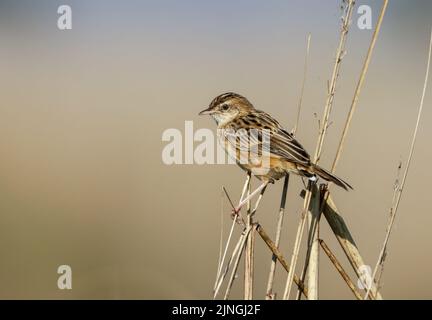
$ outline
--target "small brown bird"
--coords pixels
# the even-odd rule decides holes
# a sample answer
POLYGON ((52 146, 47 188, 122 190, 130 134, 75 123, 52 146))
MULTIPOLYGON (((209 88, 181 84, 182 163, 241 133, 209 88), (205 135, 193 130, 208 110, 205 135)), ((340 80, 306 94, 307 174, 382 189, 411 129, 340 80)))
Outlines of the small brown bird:
POLYGON ((244 96, 230 92, 217 96, 210 104, 208 108, 200 112, 199 115, 211 115, 218 125, 218 137, 223 140, 223 146, 228 153, 234 156, 238 165, 247 172, 251 172, 258 178, 267 184, 279 179, 289 173, 294 173, 314 181, 319 177, 335 184, 347 190, 352 188, 348 183, 315 164, 311 163, 310 156, 300 143, 273 118, 268 114, 255 108, 244 96), (240 161, 241 153, 250 149, 254 144, 258 150, 253 157, 249 155, 249 161, 240 161), (263 166, 265 153, 270 156, 266 166, 266 170, 257 171, 256 169, 263 166), (249 149, 245 150, 240 142, 245 136, 249 139, 249 149), (269 143, 264 143, 265 138, 264 132, 269 134, 269 143))

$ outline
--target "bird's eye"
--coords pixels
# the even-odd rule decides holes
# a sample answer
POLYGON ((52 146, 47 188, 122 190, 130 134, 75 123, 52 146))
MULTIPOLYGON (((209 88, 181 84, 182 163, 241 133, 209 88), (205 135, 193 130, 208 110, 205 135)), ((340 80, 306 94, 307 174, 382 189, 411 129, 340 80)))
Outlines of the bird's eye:
POLYGON ((225 104, 221 106, 221 108, 223 111, 227 111, 229 109, 229 105, 225 104))

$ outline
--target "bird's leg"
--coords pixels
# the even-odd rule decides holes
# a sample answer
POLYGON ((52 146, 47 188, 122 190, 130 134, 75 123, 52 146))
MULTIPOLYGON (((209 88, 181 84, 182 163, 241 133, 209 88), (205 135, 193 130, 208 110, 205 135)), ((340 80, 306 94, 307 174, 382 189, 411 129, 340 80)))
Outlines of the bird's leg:
POLYGON ((251 172, 248 172, 246 180, 244 186, 242 190, 241 199, 240 197, 240 202, 242 201, 246 193, 247 189, 248 186, 251 178, 251 172))
MULTIPOLYGON (((234 213, 238 213, 241 209, 249 200, 255 196, 264 189, 266 188, 266 187, 269 183, 269 181, 265 181, 255 190, 251 193, 244 199, 241 200, 238 206, 234 209, 234 213)), ((261 196, 262 198, 262 193, 261 196)))
MULTIPOLYGON (((242 192, 239 203, 241 203, 243 199, 244 198, 250 182, 251 178, 251 172, 248 172, 246 180, 243 187, 242 192)), ((239 211, 241 210, 236 210, 234 207, 232 214, 232 218, 237 220, 238 222, 239 216, 239 211)))
POLYGON ((252 211, 250 215, 253 216, 257 210, 259 205, 266 190, 267 184, 261 191, 259 196, 256 202, 253 210, 252 211))

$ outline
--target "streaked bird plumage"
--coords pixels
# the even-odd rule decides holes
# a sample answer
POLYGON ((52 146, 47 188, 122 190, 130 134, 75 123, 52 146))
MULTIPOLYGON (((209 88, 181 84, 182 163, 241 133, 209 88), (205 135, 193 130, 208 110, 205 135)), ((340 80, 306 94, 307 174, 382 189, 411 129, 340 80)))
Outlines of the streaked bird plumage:
POLYGON ((261 157, 264 153, 269 154, 269 168, 264 174, 253 174, 260 179, 266 181, 270 181, 277 180, 289 173, 293 173, 310 179, 314 179, 318 176, 327 181, 330 181, 347 190, 352 188, 348 183, 319 166, 312 163, 309 154, 300 143, 296 140, 292 134, 287 131, 280 125, 278 121, 265 112, 257 109, 244 97, 235 93, 229 92, 220 95, 213 99, 208 108, 199 113, 200 115, 209 114, 216 122, 223 142, 223 146, 228 152, 235 155, 237 163, 242 169, 253 172, 254 166, 258 166, 261 164, 247 163, 243 163, 239 161, 240 152, 249 150, 242 150, 242 144, 238 144, 238 139, 242 140, 242 134, 247 135, 250 145, 257 145, 259 152, 256 156, 261 157), (270 140, 268 144, 263 143, 263 132, 269 134, 270 140))

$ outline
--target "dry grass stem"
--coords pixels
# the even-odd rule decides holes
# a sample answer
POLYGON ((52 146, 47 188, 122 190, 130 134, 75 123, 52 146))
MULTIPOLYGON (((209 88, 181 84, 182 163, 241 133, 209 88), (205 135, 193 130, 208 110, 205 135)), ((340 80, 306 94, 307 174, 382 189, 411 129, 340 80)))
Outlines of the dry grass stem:
MULTIPOLYGON (((215 284, 213 290, 215 291, 222 272, 223 266, 224 265, 228 249, 231 242, 232 237, 234 230, 235 225, 239 218, 241 218, 239 214, 240 213, 234 213, 233 216, 233 220, 228 237, 224 250, 223 249, 223 254, 221 259, 219 259, 219 263, 215 284)), ((241 202, 245 195, 246 190, 248 185, 249 185, 251 179, 251 175, 249 174, 248 174, 244 185, 240 199, 240 203, 241 202)), ((233 210, 235 210, 235 208, 233 203, 225 187, 223 187, 223 190, 228 199, 233 210)))
MULTIPOLYGON (((283 299, 289 299, 294 282, 298 288, 297 299, 301 298, 301 293, 310 300, 318 299, 319 262, 319 251, 321 247, 358 300, 363 298, 337 259, 323 240, 319 240, 319 230, 320 214, 323 213, 356 274, 360 280, 364 275, 362 268, 365 264, 355 243, 343 219, 339 214, 327 188, 319 190, 315 182, 309 181, 307 186, 302 210, 289 265, 279 250, 290 175, 286 176, 283 186, 274 242, 270 239, 261 226, 255 223, 253 217, 261 201, 267 185, 263 184, 251 193, 251 174, 249 173, 242 191, 239 203, 235 208, 225 188, 224 190, 230 203, 234 210, 234 219, 230 229, 225 247, 223 250, 223 228, 221 232, 217 275, 214 290, 214 298, 216 298, 227 275, 231 271, 225 293, 224 299, 228 299, 237 273, 243 250, 245 254, 244 299, 253 299, 254 269, 255 231, 257 231, 272 253, 272 257, 266 290, 266 299, 275 299, 273 288, 277 264, 278 260, 287 272, 287 276, 283 295, 283 299), (300 279, 295 275, 301 244, 306 222, 308 222, 308 235, 306 259, 300 279), (227 257, 236 222, 243 224, 244 229, 225 267, 225 261, 227 257), (247 215, 244 219, 240 217, 240 210, 243 205, 247 205, 247 215), (253 209, 250 200, 260 193, 253 209), (309 288, 304 288, 305 279, 309 288)), ((355 0, 343 0, 343 15, 339 39, 330 80, 327 82, 328 90, 322 117, 319 121, 319 130, 314 155, 310 158, 315 165, 319 162, 323 149, 328 128, 331 124, 330 117, 333 107, 336 90, 342 63, 346 50, 347 37, 354 9, 355 0)), ((335 171, 338 164, 366 76, 389 0, 383 0, 381 11, 367 52, 334 160, 331 171, 335 171)), ((391 232, 412 157, 423 106, 428 77, 432 47, 432 29, 431 36, 425 83, 407 165, 401 185, 397 187, 392 205, 389 224, 384 242, 372 279, 375 279, 379 267, 383 268, 388 240, 391 232)), ((298 105, 295 125, 291 133, 295 135, 299 126, 307 73, 311 39, 310 33, 307 38, 306 56, 304 60, 303 77, 298 105)), ((366 291, 365 298, 376 299, 383 299, 378 291, 378 287, 373 280, 370 287, 366 291)))
POLYGON ((320 193, 315 184, 312 194, 311 206, 307 213, 308 219, 308 223, 309 231, 307 263, 305 264, 307 269, 307 280, 309 292, 308 300, 318 300, 318 291, 319 269, 319 229, 320 207, 320 193))
MULTIPOLYGON (((244 300, 252 300, 253 296, 253 270, 254 248, 254 241, 253 232, 248 234, 246 241, 245 263, 244 282, 244 300)), ((247 215, 246 224, 249 229, 253 224, 253 217, 251 207, 251 201, 250 198, 247 202, 247 215)), ((247 194, 249 198, 251 191, 251 184, 250 181, 247 190, 247 194)), ((263 193, 265 189, 260 193, 259 199, 258 197, 257 204, 258 204, 262 197, 263 193)))
MULTIPOLYGON (((400 184, 399 183, 400 172, 402 165, 401 161, 398 167, 398 171, 396 180, 395 181, 394 190, 392 199, 392 209, 393 207, 397 198, 397 196, 400 184)), ((380 269, 378 276, 376 280, 376 285, 380 290, 381 277, 383 273, 384 269, 384 263, 387 253, 387 249, 386 249, 383 256, 381 260, 381 264, 380 269)), ((391 220, 391 218, 393 214, 393 211, 391 208, 389 213, 391 214, 389 216, 391 220)))
MULTIPOLYGON (((232 287, 233 283, 236 277, 236 275, 241 257, 245 246, 246 241, 249 237, 250 233, 254 227, 253 226, 249 226, 242 234, 239 240, 238 245, 236 252, 236 258, 234 262, 233 270, 232 271, 228 282, 226 291, 224 296, 224 300, 228 300, 232 287)), ((216 292, 215 296, 215 298, 217 294, 216 292)), ((221 284, 224 281, 222 280, 221 284)), ((234 254, 233 252, 233 256, 234 258, 234 254)))
MULTIPOLYGON (((245 269, 245 279, 244 296, 245 300, 253 300, 253 288, 254 266, 254 255, 255 233, 255 229, 252 229, 252 232, 249 233, 248 238, 246 244, 245 269)), ((260 204, 264 194, 266 190, 265 186, 261 191, 260 195, 255 203, 254 207, 251 211, 251 205, 249 200, 248 202, 247 209, 248 213, 247 220, 247 227, 254 225, 253 221, 253 217, 257 210, 260 204)), ((248 190, 248 195, 250 192, 250 187, 248 190)))
MULTIPOLYGON (((311 197, 311 192, 307 191, 301 216, 298 227, 294 244, 293 253, 291 259, 290 266, 286 282, 285 287, 283 298, 285 300, 289 299, 290 294, 296 266, 299 253, 300 249, 301 240, 306 221, 307 209, 310 203, 311 197)), ((309 181, 308 190, 311 190, 311 186, 312 182, 309 181)))
MULTIPOLYGON (((295 127, 293 128, 292 133, 294 136, 296 133, 298 128, 301 111, 307 74, 308 63, 308 59, 310 50, 311 34, 309 34, 307 38, 307 44, 305 58, 304 63, 303 78, 301 87, 300 98, 299 98, 297 114, 295 127)), ((277 226, 276 230, 275 243, 277 247, 279 246, 283 223, 284 216, 284 212, 289 181, 289 174, 287 174, 284 180, 284 184, 281 199, 281 203, 278 217, 277 226)), ((266 295, 266 299, 270 300, 274 299, 273 289, 273 285, 276 267, 276 258, 273 253, 272 257, 269 274, 267 285, 266 295)))
POLYGON ((388 0, 384 0, 382 8, 374 31, 370 45, 368 50, 358 82, 355 91, 347 118, 338 147, 334 161, 331 170, 333 172, 335 172, 344 144, 353 115, 356 108, 359 97, 365 78, 370 62, 371 58, 381 27, 388 3, 388 0))
MULTIPOLYGON (((289 266, 287 262, 278 248, 275 244, 266 233, 261 225, 258 225, 256 230, 268 247, 277 258, 283 267, 288 273, 290 271, 289 266)), ((304 295, 307 298, 308 295, 307 290, 304 285, 296 275, 294 275, 293 280, 294 282, 304 295)))
MULTIPOLYGON (((390 219, 387 228, 385 237, 381 251, 376 265, 373 272, 371 279, 372 279, 371 283, 374 282, 378 268, 384 263, 384 258, 389 239, 394 223, 395 219, 402 195, 412 159, 416 141, 419 125, 421 118, 423 109, 424 101, 428 83, 430 66, 432 47, 432 28, 430 38, 425 78, 423 88, 422 94, 415 127, 411 143, 407 164, 405 168, 402 180, 400 186, 397 190, 396 200, 393 207, 391 209, 390 219)), ((369 287, 366 294, 365 298, 367 298, 371 289, 369 287)))
MULTIPOLYGON (((275 247, 279 247, 280 240, 282 229, 283 223, 284 213, 289 182, 289 174, 287 174, 284 180, 284 183, 282 193, 280 206, 277 225, 276 231, 275 242, 275 247)), ((266 300, 273 300, 274 296, 273 291, 273 285, 277 262, 277 257, 273 252, 267 284, 266 295, 266 300)))
MULTIPOLYGON (((345 14, 342 20, 342 25, 340 33, 339 45, 336 51, 336 56, 331 79, 329 85, 329 90, 320 127, 317 144, 314 157, 314 163, 317 163, 319 160, 328 126, 331 111, 336 90, 336 86, 343 57, 345 53, 345 46, 355 1, 353 0, 347 0, 348 2, 347 6, 345 9, 345 14)), ((287 278, 284 295, 284 299, 288 299, 290 295, 292 284, 293 273, 296 268, 297 261, 300 248, 301 240, 306 220, 306 213, 310 205, 311 198, 311 184, 310 182, 305 199, 302 215, 299 223, 290 266, 290 271, 287 278)))
POLYGON ((295 125, 292 131, 292 134, 295 135, 298 128, 302 105, 304 93, 305 84, 307 75, 308 61, 310 49, 311 35, 312 34, 309 34, 307 40, 307 44, 303 73, 303 78, 301 88, 300 96, 298 104, 297 114, 296 121, 295 125))
MULTIPOLYGON (((363 275, 362 268, 365 264, 363 259, 351 234, 344 220, 341 216, 333 201, 331 196, 329 194, 327 200, 325 203, 322 211, 331 228, 343 250, 354 270, 358 278, 362 280, 363 275)), ((369 295, 371 298, 376 297, 376 299, 381 300, 382 298, 381 294, 377 290, 376 286, 372 286, 371 291, 369 295)))
MULTIPOLYGON (((306 279, 306 276, 308 276, 307 282, 310 287, 309 281, 313 281, 311 288, 309 296, 309 300, 316 300, 318 293, 317 286, 318 288, 318 256, 319 252, 318 248, 319 228, 320 204, 320 194, 315 184, 313 187, 312 198, 310 201, 310 207, 307 213, 308 230, 307 249, 304 266, 300 278, 300 282, 304 283, 306 279), (312 269, 309 268, 310 263, 312 265, 312 269), (306 272, 309 271, 310 275, 306 272)), ((298 289, 297 293, 296 300, 301 300, 301 293, 298 289)))
POLYGON ((222 259, 223 249, 223 234, 224 226, 223 228, 224 222, 224 192, 227 194, 226 190, 223 186, 222 190, 223 189, 221 193, 221 213, 220 211, 221 218, 220 237, 219 246, 218 265, 216 277, 215 282, 213 289, 214 290, 215 290, 220 272, 222 259))
POLYGON ((321 246, 321 247, 337 270, 350 289, 356 297, 358 300, 362 300, 362 296, 361 295, 356 288, 356 287, 336 257, 331 251, 330 249, 324 241, 324 240, 320 239, 319 242, 321 246))
MULTIPOLYGON (((220 262, 216 278, 216 282, 214 288, 215 291, 217 286, 217 285, 221 276, 227 253, 229 247, 236 223, 236 219, 234 218, 231 226, 229 234, 222 258, 220 262)), ((225 269, 229 268, 228 267, 228 265, 227 265, 225 269)))
POLYGON ((336 88, 337 81, 339 76, 339 72, 341 67, 341 63, 345 54, 345 48, 347 37, 348 32, 350 24, 355 1, 353 0, 347 0, 348 2, 347 6, 345 10, 345 14, 342 20, 342 24, 339 43, 336 53, 335 63, 333 69, 332 76, 329 85, 329 89, 322 120, 320 123, 320 131, 315 152, 314 157, 314 163, 318 162, 320 157, 325 137, 328 127, 329 119, 333 104, 336 88))
POLYGON ((226 267, 223 272, 220 276, 217 283, 216 287, 214 291, 214 299, 216 298, 219 293, 220 289, 227 274, 230 269, 232 263, 237 256, 240 249, 243 250, 244 244, 246 240, 245 236, 244 238, 245 232, 243 232, 234 248, 234 249, 229 259, 226 267))

